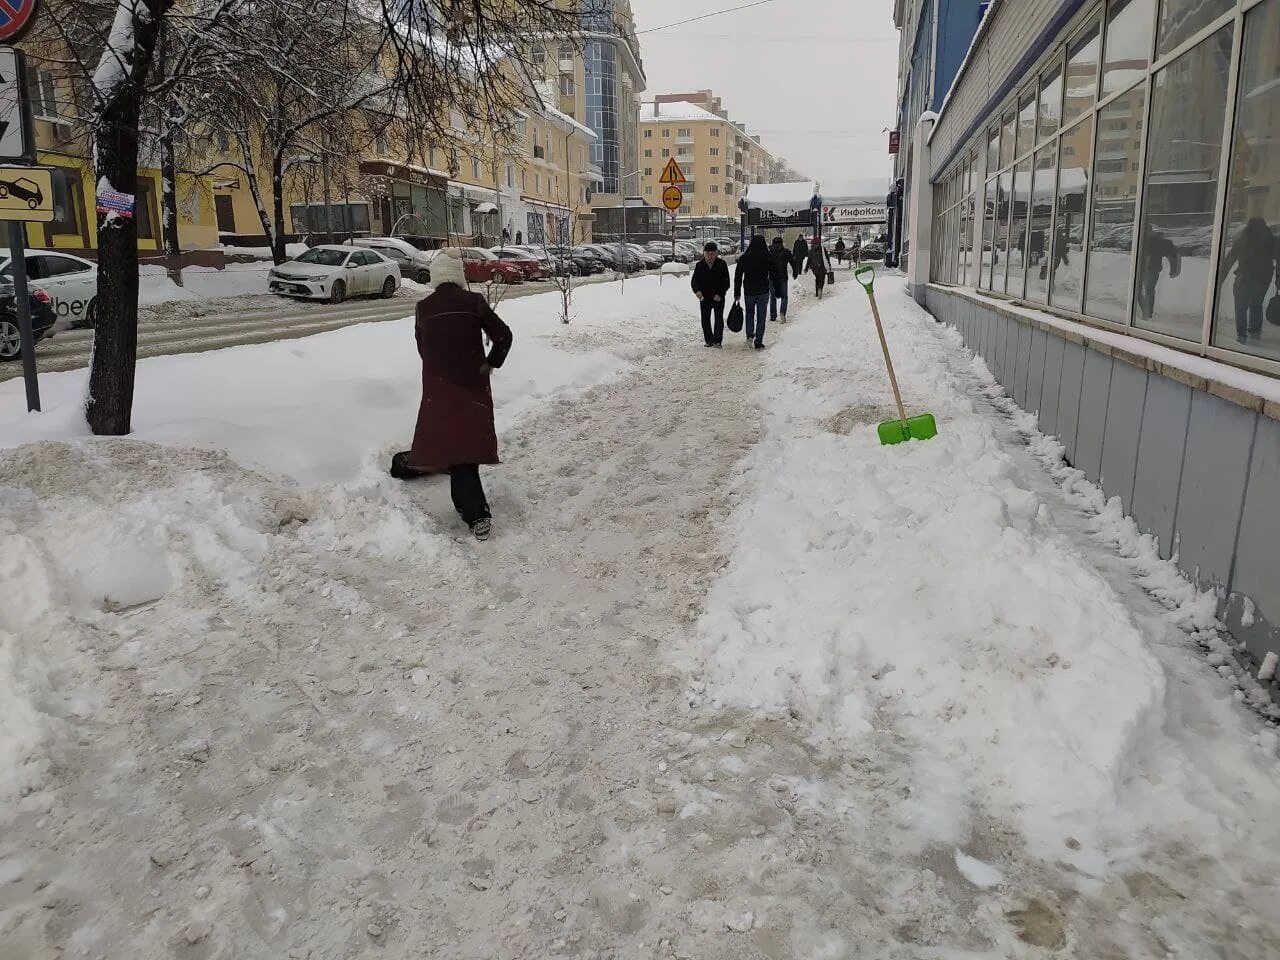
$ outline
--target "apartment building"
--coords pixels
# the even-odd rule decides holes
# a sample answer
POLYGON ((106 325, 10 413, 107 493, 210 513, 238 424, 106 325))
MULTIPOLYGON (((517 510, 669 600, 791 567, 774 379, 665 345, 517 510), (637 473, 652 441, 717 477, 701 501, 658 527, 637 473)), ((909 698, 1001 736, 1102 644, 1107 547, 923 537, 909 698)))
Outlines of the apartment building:
POLYGON ((708 89, 691 93, 660 95, 642 106, 640 128, 640 195, 655 205, 661 202, 662 185, 657 182, 669 158, 677 159, 688 182, 682 186, 686 202, 677 215, 695 220, 718 217, 736 221, 739 215, 738 202, 748 184, 771 182, 780 163, 756 136, 749 134, 743 124, 732 122, 720 99, 708 89))

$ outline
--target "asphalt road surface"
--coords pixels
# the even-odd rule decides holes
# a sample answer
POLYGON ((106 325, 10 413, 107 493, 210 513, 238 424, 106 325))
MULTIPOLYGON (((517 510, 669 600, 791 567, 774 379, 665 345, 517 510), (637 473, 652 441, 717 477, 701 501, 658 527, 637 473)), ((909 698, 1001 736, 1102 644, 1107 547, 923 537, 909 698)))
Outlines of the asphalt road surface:
MULTIPOLYGON (((354 324, 400 319, 413 313, 414 305, 422 295, 421 288, 402 287, 395 298, 353 300, 340 305, 295 301, 270 295, 238 297, 211 301, 166 303, 139 311, 138 358, 214 350, 234 346, 305 337, 354 324)), ((39 343, 36 353, 40 373, 64 371, 88 366, 92 337, 91 329, 65 330, 39 343)), ((556 289, 548 282, 528 282, 511 287, 503 299, 511 299, 556 289)), ((22 376, 21 361, 0 363, 0 382, 22 376)), ((576 282, 593 283, 612 281, 612 275, 599 275, 576 282)))

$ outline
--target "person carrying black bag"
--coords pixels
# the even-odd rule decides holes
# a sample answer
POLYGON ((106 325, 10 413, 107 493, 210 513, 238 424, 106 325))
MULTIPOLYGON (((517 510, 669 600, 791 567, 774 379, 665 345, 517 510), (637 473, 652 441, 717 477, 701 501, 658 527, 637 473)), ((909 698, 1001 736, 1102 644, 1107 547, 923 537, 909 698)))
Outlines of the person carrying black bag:
POLYGON ((726 263, 719 258, 717 244, 708 241, 704 248, 704 255, 695 268, 691 280, 691 287, 700 303, 701 321, 707 347, 722 347, 723 339, 725 298, 731 286, 730 274, 726 263), (711 322, 714 314, 714 328, 711 322))

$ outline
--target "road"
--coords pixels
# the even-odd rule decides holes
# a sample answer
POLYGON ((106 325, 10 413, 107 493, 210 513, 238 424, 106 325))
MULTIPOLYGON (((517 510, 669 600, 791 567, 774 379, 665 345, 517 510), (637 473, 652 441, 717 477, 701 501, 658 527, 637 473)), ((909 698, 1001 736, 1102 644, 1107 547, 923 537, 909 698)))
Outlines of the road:
MULTIPOLYGON (((391 300, 365 299, 337 305, 289 301, 272 295, 235 297, 222 300, 167 303, 140 310, 138 358, 215 350, 233 346, 304 337, 359 323, 394 320, 410 315, 422 288, 403 288, 391 300)), ((65 371, 88 366, 93 331, 82 329, 63 331, 39 344, 36 361, 40 373, 65 371)), ((555 290, 548 282, 518 284, 508 291, 504 300, 555 290)), ((22 375, 20 362, 0 363, 0 383, 22 375)), ((582 283, 611 282, 613 278, 602 275, 578 280, 582 283)))

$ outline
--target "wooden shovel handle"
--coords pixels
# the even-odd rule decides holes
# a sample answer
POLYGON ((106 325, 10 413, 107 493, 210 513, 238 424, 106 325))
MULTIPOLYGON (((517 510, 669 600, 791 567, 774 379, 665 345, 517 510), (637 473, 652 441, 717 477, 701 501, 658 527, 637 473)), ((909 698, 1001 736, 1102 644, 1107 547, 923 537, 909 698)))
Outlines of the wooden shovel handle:
POLYGON ((879 313, 875 296, 870 283, 863 284, 867 290, 877 331, 882 349, 892 388, 899 417, 905 431, 907 427, 907 420, 899 388, 879 313))

